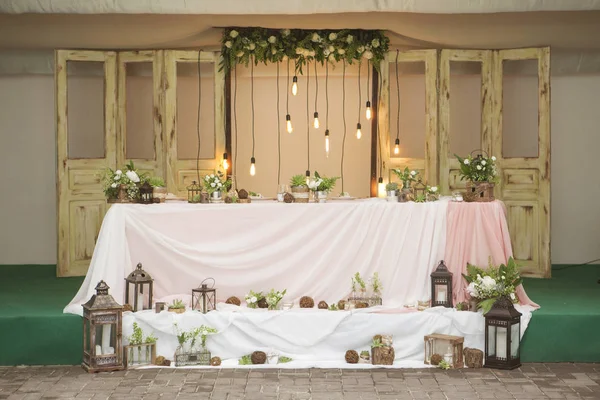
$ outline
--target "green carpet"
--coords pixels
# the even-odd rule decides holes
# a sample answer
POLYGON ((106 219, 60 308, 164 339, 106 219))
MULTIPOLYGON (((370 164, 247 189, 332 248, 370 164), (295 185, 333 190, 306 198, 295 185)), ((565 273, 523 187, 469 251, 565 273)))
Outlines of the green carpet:
POLYGON ((82 351, 82 324, 81 317, 62 313, 63 308, 74 296, 83 282, 83 278, 55 278, 56 265, 20 265, 16 266, 0 266, 0 342, 2 346, 0 353, 0 365, 73 365, 81 363, 82 351))
MULTIPOLYGON (((83 278, 55 278, 55 265, 20 265, 16 266, 0 266, 0 341, 3 345, 0 351, 0 365, 75 365, 81 363, 82 347, 82 322, 79 316, 62 313, 63 308, 72 299, 83 282, 83 278)), ((522 343, 522 362, 600 362, 600 286, 597 282, 600 277, 600 264, 553 270, 553 279, 525 279, 524 285, 531 299, 542 306, 534 313, 522 343)))
POLYGON ((585 266, 569 267, 557 266, 552 270, 552 279, 524 279, 524 286, 529 297, 542 307, 534 313, 523 340, 521 357, 523 362, 600 362, 600 285, 598 281, 600 277, 600 265, 587 265, 585 266))

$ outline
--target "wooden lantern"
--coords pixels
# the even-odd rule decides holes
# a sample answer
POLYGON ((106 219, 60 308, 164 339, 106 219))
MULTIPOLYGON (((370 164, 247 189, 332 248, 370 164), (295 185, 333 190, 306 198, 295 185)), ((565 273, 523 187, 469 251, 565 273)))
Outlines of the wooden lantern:
POLYGON ((442 306, 448 308, 453 308, 453 303, 452 282, 453 274, 448 269, 443 260, 439 264, 435 271, 431 273, 431 307, 442 306))
POLYGON ((427 194, 427 186, 423 183, 421 179, 420 178, 417 182, 412 185, 413 199, 416 202, 425 202, 427 198, 426 196, 427 194))
POLYGON ((200 185, 195 181, 194 182, 193 180, 191 185, 187 187, 188 197, 188 203, 200 203, 201 201, 201 193, 202 189, 200 185))
POLYGON ((216 309, 216 288, 213 287, 215 282, 213 278, 209 278, 204 280, 198 288, 192 289, 192 310, 196 310, 200 311, 205 314, 208 312, 216 309), (213 286, 209 288, 207 284, 203 282, 209 279, 213 281, 213 286))
POLYGON ((144 204, 152 204, 153 202, 153 187, 147 181, 140 185, 139 188, 140 195, 139 199, 139 203, 144 204))
POLYGON ((485 367, 492 368, 512 370, 521 366, 520 357, 520 325, 521 313, 515 309, 512 301, 507 297, 500 297, 494 304, 489 312, 485 316, 485 367))
POLYGON ((425 351, 425 364, 431 365, 433 356, 438 355, 453 368, 463 368, 463 350, 464 338, 459 336, 446 335, 442 334, 432 334, 424 337, 425 351))
POLYGON ((122 313, 123 307, 116 302, 112 296, 108 294, 109 286, 101 280, 95 288, 96 292, 87 303, 83 304, 83 358, 82 367, 89 372, 114 371, 123 370, 122 339, 122 313))
POLYGON ((126 281, 125 302, 132 306, 132 310, 135 312, 147 309, 151 309, 153 304, 152 300, 153 294, 153 279, 150 274, 142 269, 142 264, 138 262, 136 269, 127 276, 126 281), (131 293, 134 298, 129 298, 131 293))

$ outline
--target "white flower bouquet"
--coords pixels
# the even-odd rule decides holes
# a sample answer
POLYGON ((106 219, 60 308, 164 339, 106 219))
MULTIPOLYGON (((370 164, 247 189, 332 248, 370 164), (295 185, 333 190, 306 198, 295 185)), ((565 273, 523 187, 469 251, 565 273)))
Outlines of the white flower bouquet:
POLYGON ((105 196, 109 199, 118 199, 121 185, 125 185, 127 189, 127 198, 130 200, 136 200, 139 196, 139 189, 138 185, 146 180, 146 175, 138 173, 132 160, 126 165, 124 173, 121 169, 113 170, 109 168, 105 172, 103 178, 103 189, 105 196))
POLYGON ((417 171, 413 170, 408 170, 410 169, 406 166, 404 170, 398 169, 393 169, 392 172, 397 176, 399 180, 403 182, 404 188, 410 188, 410 182, 416 181, 419 174, 417 171))
POLYGON ((264 298, 265 296, 261 293, 263 292, 257 292, 251 291, 245 296, 245 300, 248 308, 252 308, 254 309, 258 307, 258 302, 264 298))
POLYGON ((279 303, 283 298, 287 291, 287 289, 281 292, 282 291, 275 291, 274 289, 270 289, 272 290, 266 295, 266 299, 268 306, 269 310, 276 310, 279 303))
POLYGON ((470 264, 467 265, 467 274, 462 274, 468 284, 466 291, 470 297, 478 302, 478 307, 483 309, 484 313, 488 312, 496 301, 501 297, 506 296, 516 303, 518 299, 515 293, 516 288, 521 284, 522 280, 518 270, 518 266, 511 256, 506 265, 502 264, 496 267, 491 264, 491 259, 487 269, 483 269, 470 264))
POLYGON ((475 157, 471 155, 465 158, 462 158, 455 154, 455 156, 458 160, 460 164, 460 172, 461 180, 465 180, 473 182, 488 182, 492 183, 496 181, 497 177, 496 162, 496 156, 486 157, 480 154, 475 157))
POLYGON ((203 180, 203 185, 206 191, 210 194, 217 192, 227 192, 231 186, 231 180, 226 178, 224 174, 220 171, 205 176, 203 180))

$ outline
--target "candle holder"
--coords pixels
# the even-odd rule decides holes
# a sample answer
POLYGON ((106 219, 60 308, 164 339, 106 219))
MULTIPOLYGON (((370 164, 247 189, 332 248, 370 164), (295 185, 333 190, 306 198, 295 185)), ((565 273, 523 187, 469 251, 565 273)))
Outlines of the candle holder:
POLYGON ((435 271, 431 273, 431 307, 442 306, 448 308, 453 308, 452 281, 453 274, 448 269, 443 260, 439 264, 435 271))
POLYGON ((132 306, 132 310, 135 312, 152 308, 153 286, 153 279, 149 273, 142 269, 142 264, 138 262, 136 269, 127 276, 126 281, 125 302, 132 306), (132 294, 134 298, 130 299, 130 294, 132 294))

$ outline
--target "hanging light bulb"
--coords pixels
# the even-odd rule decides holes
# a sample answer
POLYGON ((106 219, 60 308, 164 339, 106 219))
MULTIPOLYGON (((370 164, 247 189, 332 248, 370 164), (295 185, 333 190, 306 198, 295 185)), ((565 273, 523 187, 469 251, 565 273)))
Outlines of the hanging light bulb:
POLYGON ((386 196, 386 188, 384 183, 383 182, 383 178, 381 177, 379 177, 378 182, 378 197, 381 198, 385 198, 386 196))
POLYGON ((228 157, 228 155, 229 154, 225 153, 223 155, 223 160, 222 164, 223 168, 225 171, 226 173, 229 168, 228 157))
POLYGON ((328 128, 325 132, 325 147, 326 157, 328 157, 329 156, 330 148, 329 132, 328 128))
POLYGON ((357 127, 356 136, 357 139, 361 139, 362 135, 361 128, 361 124, 359 123, 357 123, 357 127))
POLYGON ((366 118, 367 120, 371 120, 372 116, 371 106, 371 102, 369 101, 367 101, 366 104, 366 118))
POLYGON ((398 138, 395 141, 394 154, 398 155, 400 150, 399 146, 400 142, 398 138))
POLYGON ((256 172, 255 161, 255 157, 251 157, 250 175, 253 176, 255 176, 256 172))
POLYGON ((287 132, 291 134, 293 132, 293 128, 291 120, 291 117, 288 113, 286 116, 286 120, 287 132))
POLYGON ((293 79, 292 89, 292 93, 295 97, 297 95, 298 89, 298 83, 297 85, 298 80, 297 76, 294 76, 293 79))
POLYGON ((310 180, 310 170, 306 170, 306 182, 307 186, 310 180))
POLYGON ((318 112, 314 112, 314 121, 313 125, 315 129, 318 129, 320 125, 319 124, 318 112))

